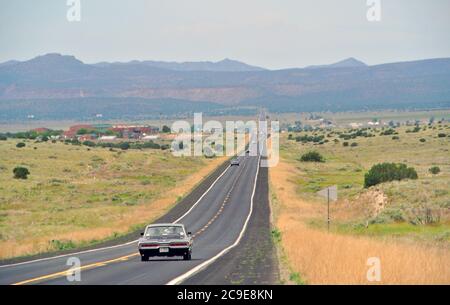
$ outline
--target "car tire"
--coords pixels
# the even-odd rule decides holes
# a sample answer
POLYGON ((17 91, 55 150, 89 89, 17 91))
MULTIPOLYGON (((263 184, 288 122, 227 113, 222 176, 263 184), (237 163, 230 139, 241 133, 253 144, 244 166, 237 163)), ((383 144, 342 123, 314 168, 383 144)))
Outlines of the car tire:
POLYGON ((149 259, 150 258, 146 255, 141 255, 141 261, 148 261, 149 259))
POLYGON ((185 260, 191 260, 191 253, 190 252, 188 253, 183 256, 184 261, 185 260))

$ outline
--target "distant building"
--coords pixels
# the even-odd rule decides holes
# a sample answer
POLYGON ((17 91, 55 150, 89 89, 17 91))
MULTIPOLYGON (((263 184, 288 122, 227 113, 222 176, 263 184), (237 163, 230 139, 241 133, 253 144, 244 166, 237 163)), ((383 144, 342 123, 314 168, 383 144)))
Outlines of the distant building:
POLYGON ((103 141, 113 141, 117 139, 117 136, 102 136, 98 138, 98 140, 103 141))
POLYGON ((357 129, 363 125, 361 123, 353 122, 349 124, 352 129, 357 129))
POLYGON ((151 140, 155 140, 159 138, 159 136, 157 135, 146 135, 148 136, 144 136, 140 139, 144 140, 148 140, 146 141, 151 140))
POLYGON ((159 132, 159 128, 146 125, 116 125, 109 129, 118 134, 123 138, 132 139, 139 139, 143 137, 151 134, 155 134, 159 132))
POLYGON ((81 135, 77 136, 77 139, 81 142, 90 140, 94 140, 96 138, 95 136, 90 134, 85 134, 87 135, 81 135))
POLYGON ((64 130, 63 137, 67 139, 71 139, 76 138, 80 129, 85 129, 89 130, 94 128, 92 127, 94 126, 86 124, 83 124, 79 125, 75 125, 70 127, 69 130, 65 131, 64 130))
POLYGON ((38 128, 37 128, 30 130, 37 133, 44 133, 50 131, 50 129, 42 127, 38 128))

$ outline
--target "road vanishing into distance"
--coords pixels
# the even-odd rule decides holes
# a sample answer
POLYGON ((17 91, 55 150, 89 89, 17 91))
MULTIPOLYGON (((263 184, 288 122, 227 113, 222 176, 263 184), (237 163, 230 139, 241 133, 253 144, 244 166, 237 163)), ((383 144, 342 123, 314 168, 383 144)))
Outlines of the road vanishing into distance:
POLYGON ((267 169, 260 168, 260 156, 247 156, 239 156, 240 166, 224 166, 216 171, 216 177, 207 181, 203 191, 197 191, 195 201, 185 207, 181 201, 170 213, 171 221, 184 224, 187 231, 192 232, 194 240, 192 260, 186 262, 180 257, 169 258, 155 257, 146 262, 142 262, 138 253, 136 240, 101 248, 13 263, 0 265, 0 284, 16 284, 77 285, 110 284, 114 285, 139 284, 269 284, 276 281, 277 274, 270 235, 269 212, 267 193, 267 169), (68 281, 67 270, 73 266, 67 264, 69 257, 77 257, 80 261, 80 281, 68 281))

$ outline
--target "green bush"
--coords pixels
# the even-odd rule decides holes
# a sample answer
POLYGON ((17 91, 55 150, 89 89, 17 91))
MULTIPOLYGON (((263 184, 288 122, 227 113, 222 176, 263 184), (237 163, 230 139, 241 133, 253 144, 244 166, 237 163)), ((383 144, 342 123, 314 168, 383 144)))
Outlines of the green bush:
POLYGON ((26 146, 26 144, 22 142, 20 142, 16 144, 17 149, 18 148, 22 148, 26 146))
POLYGON ((95 147, 96 145, 94 142, 86 140, 86 142, 85 140, 82 144, 89 147, 95 147))
POLYGON ((76 244, 71 240, 51 240, 51 245, 54 249, 62 251, 64 250, 68 250, 72 249, 76 247, 76 244))
POLYGON ((383 136, 391 135, 396 134, 396 131, 393 129, 388 129, 386 130, 381 132, 380 135, 383 136))
POLYGON ((13 170, 14 178, 17 179, 27 179, 30 173, 28 169, 24 167, 15 167, 13 170))
POLYGON ((302 155, 300 160, 303 162, 323 162, 325 161, 322 155, 319 153, 315 151, 311 151, 302 155))
POLYGON ((7 139, 7 137, 3 135, 0 135, 0 141, 6 141, 7 139))
POLYGON ((385 182, 397 180, 399 181, 405 179, 417 179, 418 177, 416 170, 412 167, 408 167, 404 164, 388 163, 381 163, 373 166, 365 175, 364 185, 366 188, 385 182))
POLYGON ((123 142, 119 144, 120 149, 124 150, 128 150, 130 147, 130 143, 126 142, 123 142))
POLYGON ((298 136, 294 139, 298 142, 307 143, 311 142, 314 143, 318 143, 323 141, 324 140, 324 136, 323 135, 317 136, 316 135, 314 136, 302 135, 304 136, 298 136))
POLYGON ((440 173, 440 171, 441 171, 439 167, 435 166, 434 166, 430 168, 429 171, 431 174, 436 175, 440 173))

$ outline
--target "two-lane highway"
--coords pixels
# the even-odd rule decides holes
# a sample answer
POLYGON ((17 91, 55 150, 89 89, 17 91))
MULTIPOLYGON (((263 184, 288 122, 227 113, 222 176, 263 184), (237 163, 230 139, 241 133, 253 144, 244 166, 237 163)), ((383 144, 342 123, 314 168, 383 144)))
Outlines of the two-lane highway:
POLYGON ((256 156, 241 156, 239 166, 227 167, 224 171, 211 186, 185 214, 179 216, 177 222, 185 224, 187 230, 192 232, 194 236, 194 247, 191 261, 184 261, 180 258, 154 258, 147 262, 141 262, 137 249, 137 242, 132 242, 107 248, 93 250, 57 257, 27 262, 11 265, 0 266, 0 284, 121 284, 169 284, 188 283, 190 276, 212 264, 229 250, 236 246, 243 235, 252 213, 254 195, 259 169, 260 158, 256 156), (71 257, 78 257, 81 262, 81 281, 67 281, 66 272, 69 268, 66 261, 71 257))

